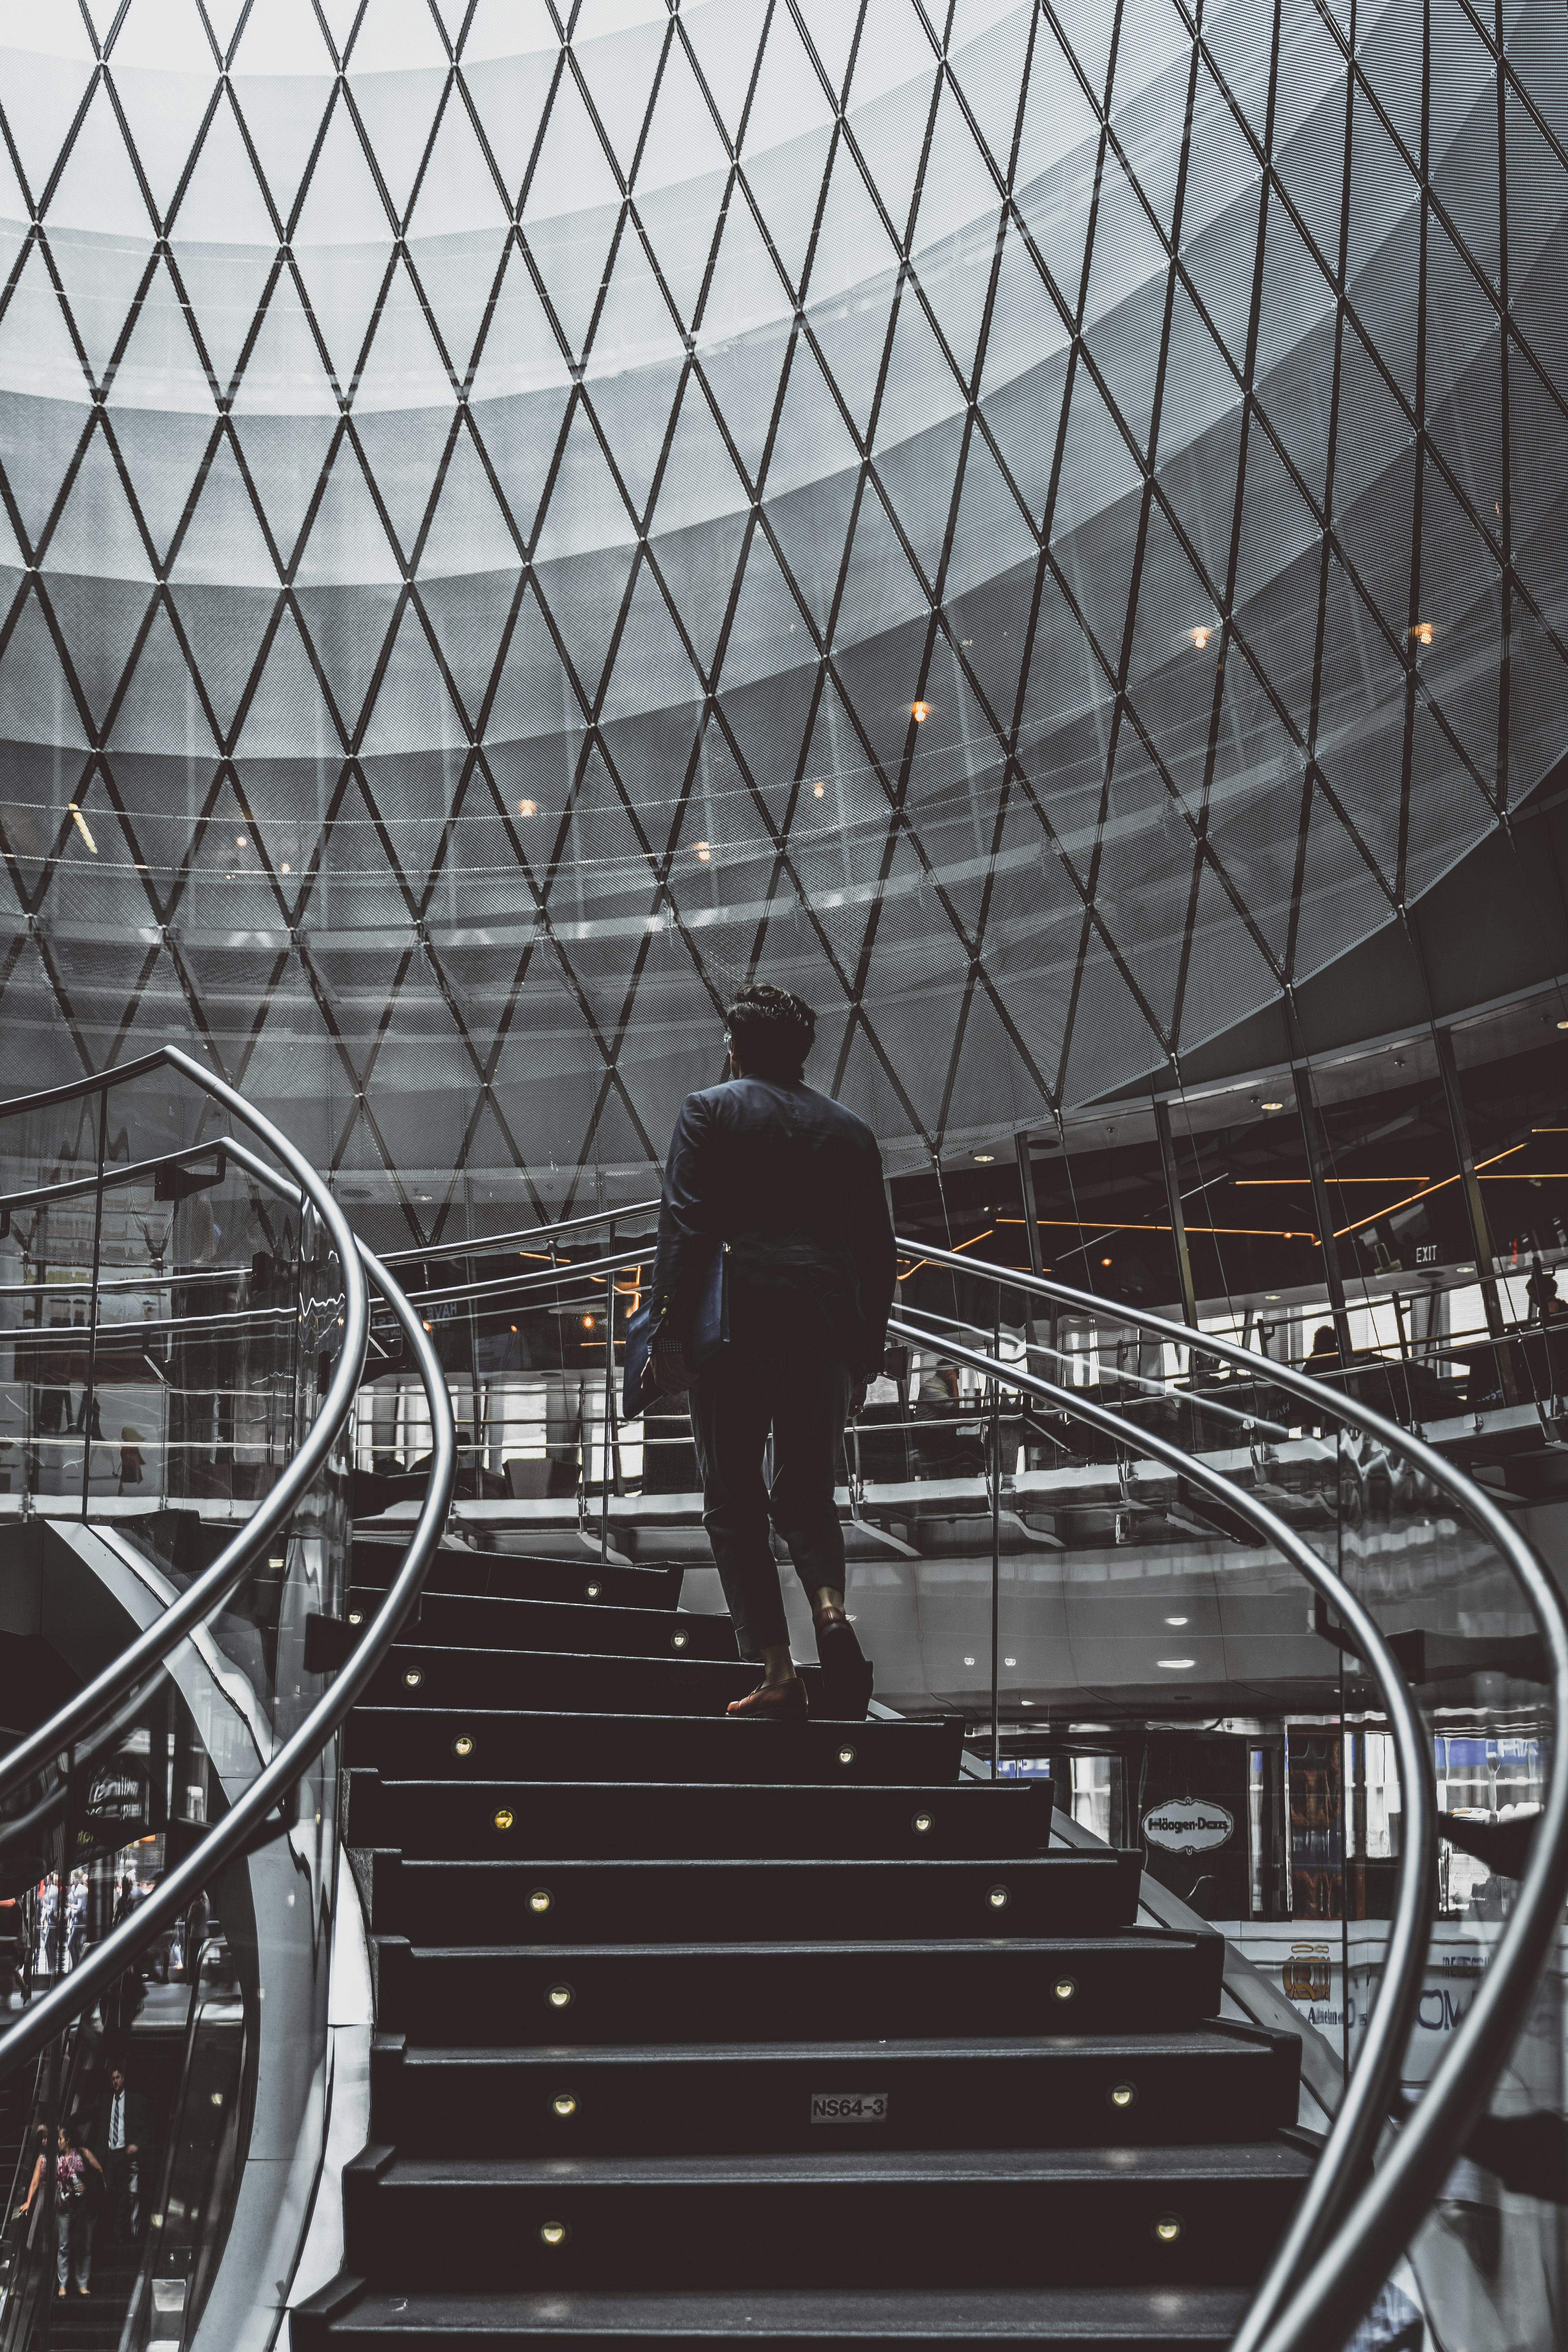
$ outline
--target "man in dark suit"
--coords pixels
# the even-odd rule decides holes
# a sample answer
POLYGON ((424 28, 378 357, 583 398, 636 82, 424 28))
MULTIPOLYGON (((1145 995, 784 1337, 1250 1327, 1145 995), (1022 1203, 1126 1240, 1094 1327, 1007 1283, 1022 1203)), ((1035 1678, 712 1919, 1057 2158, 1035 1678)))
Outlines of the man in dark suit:
POLYGON ((880 1366, 897 1268, 877 1140, 858 1117, 805 1085, 802 1071, 815 1036, 815 1015, 798 996, 764 984, 744 989, 726 1014, 730 1080, 686 1097, 677 1119, 666 1171, 652 1296, 651 1381, 668 1394, 689 1389, 708 1532, 742 1656, 763 1663, 764 1681, 728 1712, 781 1717, 805 1715, 807 1700, 792 1661, 768 1523, 783 1537, 812 1607, 825 1675, 843 1691, 869 1693, 869 1674, 844 1611, 845 1549, 835 1496, 844 1428, 880 1366), (720 1248, 727 1251, 729 1345, 699 1369, 685 1360, 693 1318, 720 1248), (762 1470, 770 1431, 773 1444, 771 1485, 762 1470))
POLYGON ((90 2146, 105 2174, 104 2216, 112 2237, 119 2240, 138 2235, 141 2168, 149 2152, 150 2116, 146 2099, 129 2086, 123 2065, 116 2064, 111 2070, 108 2085, 93 2110, 90 2146))

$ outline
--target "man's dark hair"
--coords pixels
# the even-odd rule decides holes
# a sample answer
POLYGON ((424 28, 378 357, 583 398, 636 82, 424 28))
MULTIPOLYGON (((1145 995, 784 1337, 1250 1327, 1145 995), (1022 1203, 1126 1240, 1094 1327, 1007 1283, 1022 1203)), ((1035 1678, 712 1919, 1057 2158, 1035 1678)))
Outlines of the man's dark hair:
POLYGON ((815 1039, 816 1013, 799 996, 764 982, 743 988, 730 1006, 725 1016, 727 1036, 746 1074, 783 1082, 798 1081, 815 1039))

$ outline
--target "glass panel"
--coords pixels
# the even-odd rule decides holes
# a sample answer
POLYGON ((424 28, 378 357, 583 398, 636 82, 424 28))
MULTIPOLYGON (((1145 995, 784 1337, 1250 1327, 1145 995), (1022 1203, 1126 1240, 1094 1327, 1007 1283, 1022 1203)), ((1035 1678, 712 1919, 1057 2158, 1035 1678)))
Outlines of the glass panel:
MULTIPOLYGON (((205 1095, 163 1072, 28 1117, 0 1119, 0 1330, 6 1541, 37 1566, 39 1664, 27 1729, 104 1659, 90 1642, 129 1640, 205 1571, 259 1507, 312 1428, 331 1378, 345 1318, 344 1272, 314 1211, 290 1209, 238 1167, 205 1095)), ((63 2124, 101 2158, 105 2185, 63 2213, 63 2260, 128 2351, 192 2327, 212 2289, 232 2215, 247 2207, 234 2271, 243 2315, 218 2326, 237 2347, 275 2330, 281 2284, 259 2273, 302 2230, 311 2181, 269 2158, 319 2141, 325 2105, 326 1950, 336 1896, 337 1749, 331 1742, 287 1802, 285 1825, 229 1870, 46 2057, 22 2150, 24 2195, 33 2174, 32 2130, 63 2124), (105 2108, 117 2059, 130 2080, 117 2138, 105 2108)), ((14 2007, 70 1971, 244 1792, 324 1691, 310 1621, 342 1616, 348 1528, 348 1458, 340 1447, 224 1605, 176 1651, 135 1719, 12 1804, 42 1807, 37 1823, 9 1839, 5 1869, 22 1882, 12 1973, 14 2007)), ((55 2301, 56 2213, 47 2171, 9 2242, 0 2341, 11 2352, 31 2345, 55 2301)))

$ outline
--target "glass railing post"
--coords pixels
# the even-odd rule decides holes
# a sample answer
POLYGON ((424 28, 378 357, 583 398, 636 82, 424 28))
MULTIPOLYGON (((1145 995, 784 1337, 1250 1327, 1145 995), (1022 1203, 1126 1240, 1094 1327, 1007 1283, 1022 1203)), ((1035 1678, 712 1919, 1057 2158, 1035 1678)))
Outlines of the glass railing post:
MULTIPOLYGON (((600 1433, 601 1475, 600 1547, 602 1562, 608 1560, 611 1482, 611 1447, 614 1430, 615 1401, 615 1358, 616 1275, 613 1265, 605 1277, 606 1306, 605 1318, 605 1365, 602 1429, 600 1433)), ((613 1254, 615 1244, 615 1223, 608 1228, 607 1249, 613 1254)))
MULTIPOLYGON (((991 1480, 991 1752, 993 1779, 999 1777, 1000 1748, 999 1665, 1000 1523, 1001 1473, 1000 1468, 1000 1381, 994 1374, 991 1377, 990 1456, 991 1480)), ((993 1362, 999 1362, 1002 1300, 1001 1283, 994 1285, 993 1362)))

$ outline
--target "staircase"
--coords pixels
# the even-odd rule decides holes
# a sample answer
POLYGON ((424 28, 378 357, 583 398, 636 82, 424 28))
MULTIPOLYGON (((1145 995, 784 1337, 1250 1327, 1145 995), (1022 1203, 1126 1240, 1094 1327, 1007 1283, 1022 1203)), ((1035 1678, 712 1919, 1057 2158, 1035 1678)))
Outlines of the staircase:
MULTIPOLYGON (((1221 1939, 1138 1926, 1139 1855, 1050 1848, 1049 1787, 963 1779, 959 1721, 727 1722, 723 1706, 754 1685, 725 1619, 678 1611, 681 1570, 516 1558, 449 1547, 437 1555, 420 1609, 348 1726, 349 1837, 368 1874, 377 2000, 370 2144, 346 2172, 346 2273, 293 2317, 295 2352, 393 2352, 393 2347, 779 2344, 1198 2347, 1228 2342, 1311 2164, 1296 2139, 1299 2043, 1219 2021, 1221 1939)), ((367 1616, 396 1565, 393 1548, 357 1538, 351 1611, 367 1616)))

